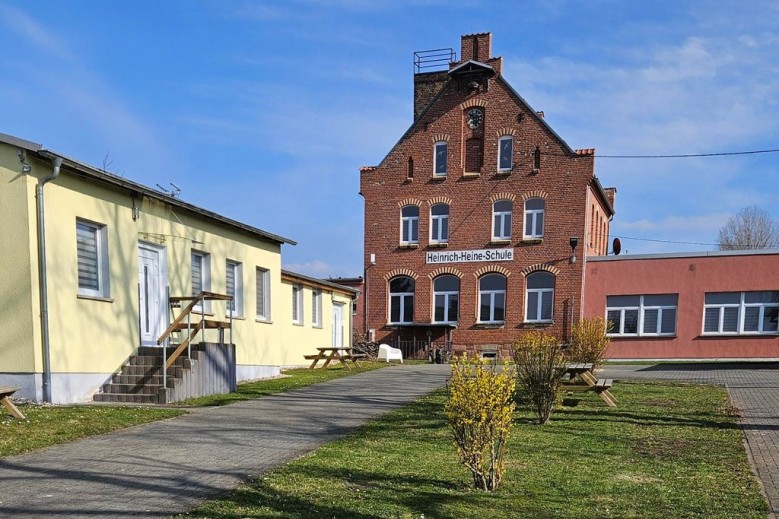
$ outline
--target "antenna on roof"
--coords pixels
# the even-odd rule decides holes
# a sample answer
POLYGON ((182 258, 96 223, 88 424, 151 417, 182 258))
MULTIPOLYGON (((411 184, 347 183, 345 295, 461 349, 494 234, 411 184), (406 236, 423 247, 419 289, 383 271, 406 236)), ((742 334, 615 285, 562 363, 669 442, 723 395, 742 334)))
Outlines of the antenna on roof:
POLYGON ((177 198, 181 191, 181 188, 180 188, 171 182, 169 182, 170 186, 174 189, 167 189, 162 186, 158 183, 156 185, 159 189, 167 195, 173 198, 177 198))

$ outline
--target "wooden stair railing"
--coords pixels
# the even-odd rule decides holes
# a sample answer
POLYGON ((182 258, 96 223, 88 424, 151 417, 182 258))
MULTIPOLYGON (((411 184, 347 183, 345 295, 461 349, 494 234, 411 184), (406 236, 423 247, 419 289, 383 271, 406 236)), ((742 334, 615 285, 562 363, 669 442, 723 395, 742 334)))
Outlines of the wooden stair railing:
POLYGON ((205 302, 214 300, 232 302, 232 296, 205 291, 201 291, 198 295, 169 297, 170 304, 191 301, 173 321, 157 340, 157 345, 163 345, 170 337, 173 332, 187 330, 187 337, 176 348, 171 355, 167 357, 167 348, 162 348, 163 387, 167 387, 167 368, 171 367, 185 349, 189 352, 190 346, 197 333, 206 329, 220 329, 220 337, 223 337, 221 331, 226 328, 230 329, 230 340, 232 344, 232 311, 225 312, 231 317, 229 323, 207 320, 205 318, 205 302), (193 325, 191 321, 191 314, 200 302, 200 320, 193 325))

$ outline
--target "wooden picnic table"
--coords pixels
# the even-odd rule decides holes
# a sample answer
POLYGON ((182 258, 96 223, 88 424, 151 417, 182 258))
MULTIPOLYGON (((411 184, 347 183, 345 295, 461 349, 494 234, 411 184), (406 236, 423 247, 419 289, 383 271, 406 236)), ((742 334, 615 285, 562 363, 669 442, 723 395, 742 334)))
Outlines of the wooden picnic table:
POLYGON ((561 388, 565 391, 594 391, 608 406, 615 407, 617 404, 617 400, 610 391, 613 384, 613 379, 602 379, 598 380, 593 373, 593 364, 589 363, 576 363, 572 364, 568 364, 565 368, 564 376, 568 375, 568 382, 561 384, 561 388))
POLYGON ((339 362, 344 365, 347 369, 351 369, 348 363, 350 361, 356 366, 359 360, 365 357, 365 354, 355 353, 352 348, 334 347, 317 347, 318 353, 304 356, 305 360, 312 360, 312 364, 308 367, 313 370, 320 361, 325 360, 321 368, 325 368, 334 360, 339 362))
POLYGON ((14 405, 10 398, 14 393, 20 389, 19 387, 0 386, 0 402, 8 411, 11 415, 18 419, 26 419, 25 415, 14 405))

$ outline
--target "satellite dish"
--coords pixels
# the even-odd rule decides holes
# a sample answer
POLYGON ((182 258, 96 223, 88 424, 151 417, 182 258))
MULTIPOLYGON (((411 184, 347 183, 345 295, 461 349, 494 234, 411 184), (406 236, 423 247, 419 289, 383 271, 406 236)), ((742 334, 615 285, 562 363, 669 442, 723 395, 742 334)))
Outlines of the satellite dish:
POLYGON ((620 238, 614 238, 612 247, 614 255, 619 255, 621 251, 621 243, 619 239, 620 238))

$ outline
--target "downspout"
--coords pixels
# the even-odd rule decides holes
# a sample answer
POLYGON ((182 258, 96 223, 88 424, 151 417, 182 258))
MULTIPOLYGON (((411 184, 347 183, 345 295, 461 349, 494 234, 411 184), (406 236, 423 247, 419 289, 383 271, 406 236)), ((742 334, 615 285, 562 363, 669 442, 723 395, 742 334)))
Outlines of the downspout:
POLYGON ((59 176, 62 158, 55 155, 52 159, 53 170, 51 174, 38 180, 36 188, 38 259, 39 276, 41 332, 43 356, 42 392, 44 402, 51 403, 51 381, 50 348, 48 317, 48 304, 46 264, 45 233, 44 202, 44 185, 54 180, 59 176))

